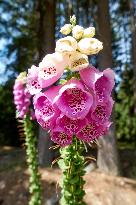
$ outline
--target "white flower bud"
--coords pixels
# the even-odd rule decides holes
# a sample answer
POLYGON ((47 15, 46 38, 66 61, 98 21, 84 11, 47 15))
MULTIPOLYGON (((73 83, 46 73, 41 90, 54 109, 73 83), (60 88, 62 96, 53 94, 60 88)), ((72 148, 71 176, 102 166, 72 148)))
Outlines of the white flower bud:
POLYGON ((70 57, 70 67, 69 67, 71 71, 77 71, 81 70, 85 68, 89 65, 88 56, 84 54, 79 53, 81 52, 76 51, 72 53, 70 57))
POLYGON ((70 24, 66 24, 61 28, 60 32, 65 35, 68 35, 72 30, 72 25, 70 24))
POLYGON ((94 37, 95 33, 95 28, 93 27, 89 27, 85 29, 84 28, 84 33, 83 37, 90 38, 94 37))
POLYGON ((74 38, 78 39, 82 38, 84 31, 83 27, 82 27, 78 25, 77 25, 73 27, 72 32, 74 38))
POLYGON ((74 14, 71 18, 70 16, 70 22, 74 27, 76 24, 76 16, 74 14))
POLYGON ((102 51, 103 47, 102 41, 101 43, 98 39, 94 38, 83 38, 85 39, 81 39, 78 44, 78 50, 82 53, 88 55, 90 55, 97 54, 101 49, 102 51))
POLYGON ((24 85, 26 82, 26 78, 27 74, 25 70, 24 72, 21 72, 18 76, 16 80, 17 81, 21 81, 24 85))
POLYGON ((76 51, 77 47, 77 42, 73 37, 69 36, 62 38, 57 41, 56 43, 56 47, 55 51, 57 52, 61 52, 70 54, 72 52, 76 51))

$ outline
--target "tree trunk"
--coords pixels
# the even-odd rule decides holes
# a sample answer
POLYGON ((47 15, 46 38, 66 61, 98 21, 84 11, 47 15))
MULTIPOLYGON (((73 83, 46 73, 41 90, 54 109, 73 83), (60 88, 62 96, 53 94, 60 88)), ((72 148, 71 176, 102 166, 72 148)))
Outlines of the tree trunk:
MULTIPOLYGON (((115 128, 114 123, 113 123, 107 135, 103 137, 102 136, 99 140, 100 147, 98 147, 97 164, 99 169, 104 172, 115 175, 117 175, 120 173, 118 155, 116 141, 115 132, 115 128)), ((98 3, 98 20, 99 40, 103 41, 104 49, 100 52, 98 62, 100 68, 103 69, 107 68, 108 67, 112 67, 112 57, 111 38, 111 32, 110 23, 109 10, 108 6, 109 4, 108 0, 99 0, 98 3)), ((112 121, 114 122, 114 116, 112 116, 112 121)))
MULTIPOLYGON (((55 25, 56 5, 56 1, 54 0, 38 0, 37 3, 37 10, 39 19, 38 20, 38 34, 37 32, 38 38, 38 46, 37 44, 38 50, 38 62, 40 62, 45 55, 49 53, 53 53, 55 49, 55 25)), ((40 126, 39 128, 39 136, 38 145, 39 157, 39 161, 40 165, 45 166, 50 166, 52 162, 55 157, 55 153, 53 150, 49 150, 49 149, 53 144, 47 131, 43 130, 40 126)))
POLYGON ((39 41, 38 48, 39 58, 39 62, 46 54, 50 53, 53 53, 55 48, 55 28, 56 20, 55 22, 56 12, 56 1, 54 0, 39 0, 38 8, 39 12, 39 28, 38 37, 39 41))

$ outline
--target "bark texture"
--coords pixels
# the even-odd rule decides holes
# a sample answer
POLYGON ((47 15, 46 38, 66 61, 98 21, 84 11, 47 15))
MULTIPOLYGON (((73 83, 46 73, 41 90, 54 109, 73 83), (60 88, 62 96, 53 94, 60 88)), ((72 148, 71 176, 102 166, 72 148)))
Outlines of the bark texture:
MULTIPOLYGON (((41 61, 46 54, 53 53, 55 49, 55 27, 56 7, 56 0, 37 0, 37 4, 36 4, 38 16, 38 29, 37 33, 38 37, 38 46, 37 44, 38 52, 38 63, 41 61)), ((55 154, 53 150, 49 150, 49 149, 53 144, 47 131, 43 130, 40 126, 39 128, 39 138, 38 142, 39 158, 39 162, 41 166, 46 166, 46 167, 50 166, 55 157, 55 154)))
MULTIPOLYGON (((119 164, 117 146, 116 141, 115 130, 114 121, 114 117, 112 114, 112 118, 113 124, 110 129, 107 135, 103 137, 102 136, 99 140, 100 147, 98 147, 98 149, 97 164, 99 169, 104 172, 115 175, 119 175, 120 171, 119 164)), ((104 49, 100 52, 99 56, 98 65, 99 63, 99 68, 103 70, 104 69, 109 67, 112 68, 112 57, 111 38, 110 18, 109 15, 109 7, 108 9, 109 1, 107 0, 99 0, 98 3, 98 26, 99 40, 103 41, 104 49)))

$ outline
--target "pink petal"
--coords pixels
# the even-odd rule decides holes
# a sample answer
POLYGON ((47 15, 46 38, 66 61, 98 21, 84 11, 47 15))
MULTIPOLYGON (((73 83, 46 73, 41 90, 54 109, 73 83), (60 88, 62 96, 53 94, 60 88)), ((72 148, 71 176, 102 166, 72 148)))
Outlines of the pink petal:
POLYGON ((109 129, 110 123, 105 122, 107 123, 100 125, 98 125, 95 121, 91 120, 89 120, 91 121, 87 124, 76 134, 77 138, 79 138, 79 139, 89 143, 90 142, 94 141, 93 140, 97 139, 101 136, 109 129))
POLYGON ((78 80, 73 80, 73 79, 69 81, 60 89, 59 94, 54 101, 63 114, 70 118, 74 120, 79 119, 83 119, 87 114, 88 113, 93 102, 93 98, 91 94, 89 92, 85 91, 84 87, 80 81, 78 80))
POLYGON ((87 118, 88 120, 92 119, 98 123, 102 123, 101 124, 105 122, 109 119, 110 115, 111 115, 112 109, 114 102, 110 96, 109 99, 106 101, 102 103, 98 103, 96 107, 88 113, 87 118))
POLYGON ((50 102, 53 102, 55 98, 59 93, 59 91, 62 86, 63 85, 59 85, 55 86, 52 86, 43 93, 52 101, 50 102))
POLYGON ((81 119, 73 120, 64 115, 60 115, 60 116, 57 120, 57 126, 64 130, 66 133, 69 133, 73 135, 77 133, 84 125, 85 124, 86 124, 87 119, 85 118, 86 119, 81 119))
POLYGON ((58 128, 54 128, 56 129, 52 130, 51 135, 51 140, 56 143, 60 145, 62 147, 66 146, 72 143, 72 135, 68 134, 65 132, 63 131, 65 130, 58 128))
POLYGON ((99 132, 98 133, 99 127, 100 126, 96 126, 98 125, 93 121, 92 121, 88 123, 76 134, 77 138, 86 142, 91 142, 95 139, 98 138, 99 132))
POLYGON ((98 79, 103 75, 102 72, 101 72, 94 67, 92 66, 88 66, 87 68, 80 71, 80 76, 83 82, 90 88, 94 89, 94 85, 97 80, 98 79))
POLYGON ((48 121, 50 118, 54 116, 55 112, 55 110, 53 106, 52 107, 52 103, 47 97, 44 93, 39 93, 35 95, 33 101, 35 110, 35 114, 37 111, 37 115, 39 112, 39 116, 45 121, 48 121))
POLYGON ((33 95, 39 93, 42 89, 41 83, 39 82, 38 78, 39 68, 35 66, 32 66, 31 69, 28 69, 27 82, 27 88, 31 95, 33 95))
POLYGON ((103 71, 103 76, 102 76, 98 79, 97 80, 95 84, 95 89, 97 93, 103 93, 103 95, 104 95, 108 94, 107 95, 111 94, 111 92, 115 84, 114 78, 114 74, 112 70, 111 69, 107 69, 103 71))
POLYGON ((48 54, 39 65, 40 71, 38 77, 39 81, 41 84, 43 88, 47 87, 55 83, 62 75, 66 66, 67 66, 68 62, 68 57, 62 55, 58 53, 54 53, 52 54, 48 54))

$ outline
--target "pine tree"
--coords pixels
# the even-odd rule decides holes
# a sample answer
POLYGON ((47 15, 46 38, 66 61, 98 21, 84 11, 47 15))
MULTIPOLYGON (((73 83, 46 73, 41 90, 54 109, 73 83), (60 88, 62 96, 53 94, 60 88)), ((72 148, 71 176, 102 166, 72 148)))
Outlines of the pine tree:
POLYGON ((135 143, 136 128, 135 126, 136 122, 135 103, 136 99, 135 98, 136 85, 135 70, 135 51, 136 53, 135 46, 135 39, 136 31, 135 22, 136 10, 135 5, 133 1, 127 1, 124 0, 120 1, 120 14, 122 17, 121 21, 124 28, 124 41, 126 56, 125 61, 122 66, 123 68, 121 76, 121 82, 118 89, 117 96, 117 101, 115 109, 116 109, 116 118, 117 136, 120 141, 125 141, 131 143, 135 143))
POLYGON ((0 100, 1 108, 3 105, 3 109, 0 111, 4 113, 0 115, 0 121, 3 126, 1 126, 0 131, 3 134, 0 140, 4 144, 9 144, 17 145, 19 141, 18 140, 16 125, 16 121, 14 120, 15 116, 15 109, 13 104, 13 100, 12 89, 14 81, 15 76, 22 71, 26 70, 35 60, 36 47, 37 43, 36 36, 37 34, 35 25, 36 17, 34 9, 34 1, 30 0, 15 1, 13 0, 0 0, 0 40, 5 41, 5 46, 1 49, 0 61, 5 63, 5 72, 0 76, 7 76, 7 82, 1 85, 1 91, 0 100), (8 133, 8 130, 15 130, 14 136, 8 133))

